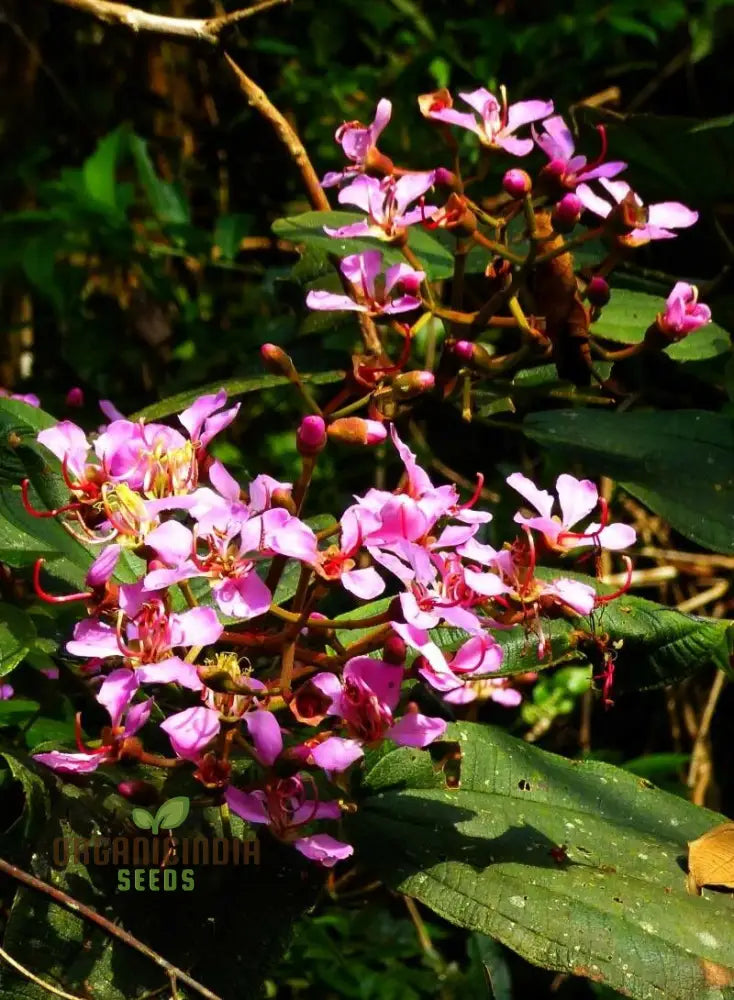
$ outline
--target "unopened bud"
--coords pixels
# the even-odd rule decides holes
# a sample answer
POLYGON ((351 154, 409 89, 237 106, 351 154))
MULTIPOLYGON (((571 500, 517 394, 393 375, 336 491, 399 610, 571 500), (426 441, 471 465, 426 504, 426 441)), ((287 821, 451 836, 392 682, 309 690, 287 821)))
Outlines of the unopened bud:
POLYGON ((453 191, 459 189, 459 182, 455 173, 444 167, 438 167, 434 173, 434 184, 439 187, 446 187, 453 191))
POLYGON ((397 375, 391 384, 392 397, 397 401, 407 400, 425 392, 431 391, 435 386, 435 378, 432 372, 426 371, 413 371, 397 375))
POLYGON ((272 374, 278 375, 282 375, 290 379, 297 378, 297 372, 292 360, 279 346, 269 343, 261 345, 260 352, 266 370, 272 374))
POLYGON ((65 400, 67 407, 76 408, 82 407, 84 404, 84 395, 83 390, 79 387, 71 387, 67 393, 65 400))
POLYGON ((492 355, 480 344, 467 341, 459 341, 454 346, 454 352, 460 359, 463 364, 477 371, 484 372, 493 372, 493 362, 492 355))
POLYGON ((293 500, 290 490, 282 489, 278 488, 272 491, 270 498, 271 507, 284 509, 292 515, 296 515, 296 506, 293 500))
POLYGON ((407 650, 406 644, 402 638, 396 635, 392 635, 386 642, 383 649, 383 660, 388 663, 395 665, 403 665, 405 661, 407 650))
POLYGON ((591 305, 598 308, 602 308, 609 302, 611 295, 611 291, 608 283, 602 276, 595 276, 590 281, 586 290, 586 295, 588 300, 591 305))
POLYGON ((326 424, 323 418, 317 415, 309 415, 303 419, 297 431, 296 440, 298 453, 305 457, 312 457, 322 451, 327 442, 326 424))
POLYGON ((384 424, 378 421, 356 417, 344 417, 336 420, 328 426, 328 439, 346 444, 361 446, 369 446, 379 444, 387 438, 387 431, 384 424))
POLYGON ((532 189, 532 180, 529 174, 524 170, 516 168, 512 168, 506 172, 503 178, 502 185, 505 192, 513 198, 518 199, 529 193, 532 189))
POLYGON ((143 805, 149 805, 155 803, 159 800, 159 794, 157 789, 152 783, 141 780, 127 780, 119 783, 117 787, 118 793, 123 797, 133 802, 143 805))
POLYGON ((551 222, 555 231, 561 233, 568 233, 577 225, 583 210, 583 205, 578 196, 573 193, 568 193, 557 203, 552 212, 551 217, 551 222))

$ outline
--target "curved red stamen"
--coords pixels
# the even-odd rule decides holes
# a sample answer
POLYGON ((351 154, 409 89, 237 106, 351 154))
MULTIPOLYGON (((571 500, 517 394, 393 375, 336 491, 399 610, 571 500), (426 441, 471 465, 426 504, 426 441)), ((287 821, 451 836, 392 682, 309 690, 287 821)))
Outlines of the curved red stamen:
POLYGON ((66 595, 59 596, 50 594, 43 589, 40 580, 40 574, 41 568, 45 562, 45 558, 40 558, 35 561, 33 572, 33 580, 34 590, 37 596, 47 603, 58 604, 62 604, 74 602, 82 600, 87 601, 93 598, 93 593, 89 592, 82 592, 66 595))
POLYGON ((600 516, 600 530, 607 526, 609 518, 609 506, 606 500, 602 497, 599 498, 600 516))
POLYGON ((84 744, 81 733, 81 712, 75 714, 75 722, 74 727, 75 735, 75 739, 78 750, 82 753, 90 756, 103 754, 107 753, 110 748, 106 746, 96 749, 90 749, 84 744))
POLYGON ((474 491, 469 500, 457 507, 457 511, 462 510, 471 509, 476 504, 480 497, 484 482, 484 475, 479 472, 476 473, 477 479, 477 483, 474 491))
POLYGON ((618 590, 610 594, 601 595, 597 595, 596 604, 605 604, 626 593, 630 588, 632 581, 632 559, 628 556, 623 556, 627 571, 627 575, 625 580, 618 590))
POLYGON ((593 162, 587 164, 584 170, 587 171, 596 168, 602 164, 606 156, 608 149, 608 143, 606 129, 605 125, 597 125, 596 128, 599 134, 601 143, 600 150, 596 158, 593 162))
POLYGON ((26 478, 21 481, 21 499, 24 510, 29 514, 35 518, 43 519, 56 517, 57 515, 65 512, 78 510, 80 505, 76 502, 48 511, 39 511, 31 506, 28 495, 29 479, 26 478))

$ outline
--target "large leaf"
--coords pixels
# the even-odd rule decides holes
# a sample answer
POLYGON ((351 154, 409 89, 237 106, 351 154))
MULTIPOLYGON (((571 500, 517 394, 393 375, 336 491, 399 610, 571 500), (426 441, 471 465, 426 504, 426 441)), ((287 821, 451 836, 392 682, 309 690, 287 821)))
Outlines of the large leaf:
POLYGON ((522 425, 526 434, 544 446, 580 463, 586 472, 608 475, 618 480, 629 492, 666 519, 682 534, 704 546, 722 552, 734 552, 734 423, 729 416, 704 411, 628 412, 617 413, 564 410, 529 414, 522 425))
MULTIPOLYGON (((142 419, 148 421, 157 420, 179 412, 189 406, 201 395, 216 392, 224 388, 231 399, 242 395, 290 385, 288 379, 283 376, 267 374, 259 374, 240 379, 224 380, 200 387, 194 390, 188 390, 154 403, 131 415, 129 419, 136 421, 142 419)), ((302 381, 311 385, 321 385, 334 383, 344 379, 344 371, 335 371, 300 374, 302 381)))
POLYGON ((36 637, 36 630, 30 617, 25 611, 10 604, 0 603, 0 677, 12 671, 25 657, 34 645, 36 637))
MULTIPOLYGON (((654 322, 656 315, 665 311, 665 299, 641 292, 624 289, 616 289, 597 323, 592 326, 592 333, 607 340, 628 344, 641 343, 649 325, 654 322)), ((729 352, 731 345, 728 333, 715 323, 711 323, 667 348, 666 352, 671 357, 680 361, 708 359, 729 352)))
MULTIPOLYGON (((730 655, 734 646, 734 627, 731 622, 691 615, 633 595, 626 594, 612 600, 592 616, 542 617, 537 624, 547 639, 550 650, 541 662, 537 656, 538 635, 519 626, 508 630, 494 630, 493 635, 503 649, 502 669, 497 674, 509 676, 548 668, 562 662, 589 664, 597 670, 601 669, 599 647, 595 638, 607 636, 607 649, 614 654, 614 691, 618 693, 652 688, 680 680, 707 666, 728 670, 730 655)), ((441 626, 432 630, 431 637, 446 653, 451 653, 469 637, 458 628, 441 626)), ((339 616, 341 622, 380 614, 388 607, 392 598, 384 598, 339 616)), ((337 631, 338 639, 345 644, 357 641, 371 630, 366 628, 337 631)), ((595 587, 602 593, 610 592, 611 588, 600 585, 592 578, 562 570, 563 574, 595 587)), ((548 578, 561 572, 538 569, 539 578, 548 578)))
POLYGON ((723 1000, 722 988, 734 984, 734 900, 711 891, 703 898, 687 895, 682 865, 687 843, 721 821, 721 817, 654 788, 650 783, 604 763, 567 761, 489 727, 462 722, 451 727, 446 737, 458 741, 461 751, 460 788, 448 788, 426 753, 402 748, 384 755, 367 775, 364 800, 348 825, 361 857, 395 888, 418 899, 450 922, 494 937, 535 964, 602 982, 637 1000, 723 1000))
MULTIPOLYGON (((340 257, 376 248, 383 252, 383 263, 392 264, 405 260, 398 248, 373 238, 358 238, 340 239, 327 236, 323 227, 338 228, 364 218, 362 214, 339 211, 324 212, 307 212, 299 215, 278 220, 273 224, 273 230, 279 237, 328 254, 335 254, 340 257)), ((418 257, 429 279, 434 280, 450 277, 453 273, 453 255, 449 249, 426 231, 417 226, 409 228, 408 244, 418 257)))

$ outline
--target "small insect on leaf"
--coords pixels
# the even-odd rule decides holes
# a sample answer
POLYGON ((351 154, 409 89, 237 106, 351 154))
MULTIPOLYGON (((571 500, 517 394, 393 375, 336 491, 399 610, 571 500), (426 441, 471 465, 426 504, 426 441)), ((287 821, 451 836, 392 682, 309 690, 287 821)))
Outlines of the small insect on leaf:
POLYGON ((734 890, 734 822, 725 822, 708 831, 700 837, 688 843, 689 854, 688 861, 689 870, 687 883, 688 893, 700 895, 702 886, 719 887, 734 890))
POLYGON ((188 797, 184 796, 178 796, 170 799, 163 803, 158 810, 155 817, 156 828, 172 829, 181 825, 188 816, 190 808, 190 803, 188 797))
POLYGON ((137 807, 132 810, 131 817, 133 822, 139 829, 148 830, 153 828, 154 824, 153 816, 144 808, 137 807))

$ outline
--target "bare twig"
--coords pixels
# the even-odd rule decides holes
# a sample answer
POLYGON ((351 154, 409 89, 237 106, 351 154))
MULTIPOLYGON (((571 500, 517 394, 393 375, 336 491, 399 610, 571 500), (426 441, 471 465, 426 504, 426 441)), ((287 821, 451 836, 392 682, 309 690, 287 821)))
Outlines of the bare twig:
POLYGON ((39 986, 46 991, 65 1000, 85 1000, 78 995, 68 993, 41 979, 11 956, 0 946, 0 957, 29 980, 39 986))
POLYGON ((242 21, 269 8, 289 2, 289 0, 263 0, 249 7, 216 17, 204 19, 174 17, 150 13, 112 0, 52 0, 57 3, 90 15, 107 24, 125 27, 136 33, 145 33, 215 46, 219 44, 223 36, 242 21))
POLYGON ((726 684, 726 676, 718 669, 700 723, 692 751, 688 779, 688 786, 692 790, 691 799, 695 805, 704 805, 706 794, 710 784, 713 771, 709 733, 718 700, 726 684))
POLYGON ((31 888, 50 896, 54 901, 94 924, 132 948, 138 951, 164 970, 167 976, 174 978, 197 992, 207 1000, 223 1000, 220 996, 214 993, 150 948, 141 941, 97 912, 56 887, 52 886, 10 863, 0 857, 0 871, 10 877, 31 888))

